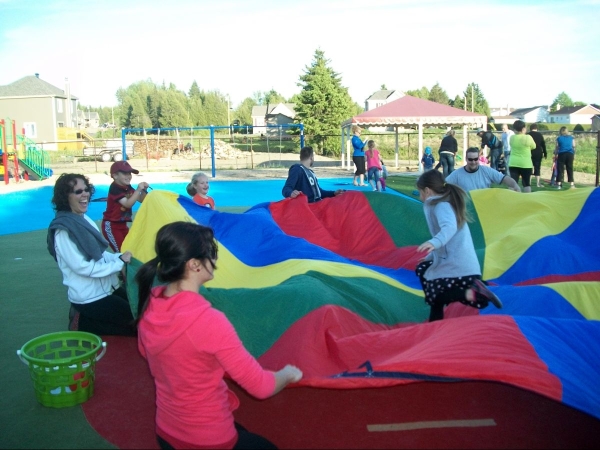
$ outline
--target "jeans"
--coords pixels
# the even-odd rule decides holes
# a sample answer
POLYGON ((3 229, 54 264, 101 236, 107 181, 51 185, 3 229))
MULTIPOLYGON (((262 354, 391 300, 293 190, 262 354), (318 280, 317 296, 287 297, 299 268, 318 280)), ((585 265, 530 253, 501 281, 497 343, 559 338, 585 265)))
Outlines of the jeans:
POLYGON ((368 179, 369 183, 373 178, 376 185, 380 178, 380 170, 376 167, 372 167, 368 169, 368 179))
POLYGON ((442 164, 444 177, 446 177, 451 173, 454 171, 455 160, 455 156, 453 154, 445 153, 440 153, 440 163, 442 164))
POLYGON ((511 152, 509 151, 504 151, 504 157, 505 161, 506 173, 507 175, 509 172, 509 164, 510 156, 511 152))
POLYGON ((498 163, 500 156, 502 153, 502 149, 500 148, 495 148, 490 151, 490 167, 494 169, 494 170, 498 170, 498 163))

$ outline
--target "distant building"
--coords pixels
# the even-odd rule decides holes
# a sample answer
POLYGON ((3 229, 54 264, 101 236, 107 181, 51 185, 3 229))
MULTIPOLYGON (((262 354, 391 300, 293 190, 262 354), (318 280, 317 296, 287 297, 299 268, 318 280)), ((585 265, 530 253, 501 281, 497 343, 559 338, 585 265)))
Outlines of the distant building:
POLYGON ((579 106, 563 107, 554 112, 549 114, 549 120, 551 123, 568 124, 592 125, 592 117, 600 113, 600 108, 596 105, 589 105, 579 106))
POLYGON ((278 104, 268 105, 268 112, 267 109, 267 105, 262 105, 254 106, 251 113, 253 129, 253 134, 263 134, 267 132, 271 135, 278 134, 277 129, 266 128, 268 126, 275 126, 294 123, 295 114, 295 103, 278 103, 278 104))
MULTIPOLYGON (((374 93, 369 97, 365 101, 365 111, 370 111, 377 108, 396 100, 405 96, 405 92, 394 90, 379 90, 374 93)), ((393 131, 393 127, 381 127, 371 126, 367 129, 372 132, 378 132, 393 131)))
POLYGON ((96 129, 100 127, 100 118, 98 113, 94 112, 78 110, 77 112, 78 126, 81 128, 85 128, 96 129))
POLYGON ((495 118, 498 117, 507 116, 511 116, 512 111, 516 109, 508 106, 504 107, 490 107, 490 115, 495 118))
POLYGON ((591 120, 592 120, 591 125, 591 131, 596 131, 596 132, 600 131, 600 114, 596 114, 598 115, 593 116, 591 120))
POLYGON ((549 113, 547 104, 542 106, 537 106, 525 108, 521 108, 513 110, 510 115, 515 118, 515 120, 519 119, 527 123, 537 123, 548 122, 549 113))
POLYGON ((66 80, 64 91, 39 78, 39 73, 31 76, 26 76, 8 85, 0 86, 0 118, 15 120, 18 130, 24 129, 24 134, 37 143, 49 143, 43 147, 48 150, 56 150, 59 139, 59 128, 77 128, 78 124, 77 115, 77 97, 70 94, 69 84, 66 80))
POLYGON ((369 97, 365 101, 365 111, 368 111, 384 105, 390 102, 398 99, 404 96, 404 92, 400 91, 392 90, 379 90, 374 93, 369 97))

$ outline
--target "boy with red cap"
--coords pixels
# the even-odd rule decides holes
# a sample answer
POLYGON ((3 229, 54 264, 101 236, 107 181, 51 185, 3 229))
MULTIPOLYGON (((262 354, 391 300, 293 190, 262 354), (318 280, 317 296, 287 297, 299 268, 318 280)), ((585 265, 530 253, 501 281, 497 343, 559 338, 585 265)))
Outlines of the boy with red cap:
POLYGON ((135 190, 131 185, 132 173, 139 174, 138 170, 132 168, 127 161, 119 161, 112 164, 110 171, 113 181, 110 185, 107 200, 107 207, 104 213, 101 227, 103 235, 108 241, 110 246, 115 252, 119 252, 122 244, 129 230, 128 223, 132 221, 132 207, 137 202, 142 202, 147 194, 148 183, 144 182, 140 182, 135 190))

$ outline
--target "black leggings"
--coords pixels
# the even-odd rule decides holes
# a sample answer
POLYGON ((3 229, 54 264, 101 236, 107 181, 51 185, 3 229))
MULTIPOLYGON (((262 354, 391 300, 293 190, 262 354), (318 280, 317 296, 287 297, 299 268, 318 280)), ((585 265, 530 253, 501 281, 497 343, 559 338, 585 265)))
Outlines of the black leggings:
POLYGON ((418 264, 415 271, 420 280, 425 296, 425 302, 431 307, 429 321, 442 320, 444 316, 444 307, 449 304, 457 301, 463 304, 479 309, 485 308, 488 304, 487 300, 481 298, 477 296, 475 301, 470 301, 466 299, 466 292, 473 284, 476 279, 481 279, 480 275, 473 275, 450 278, 440 278, 427 281, 424 277, 425 272, 431 265, 433 261, 424 261, 418 264))
POLYGON ((74 309, 80 313, 78 330, 101 335, 111 335, 136 336, 136 329, 133 323, 134 319, 131 310, 126 291, 124 287, 120 287, 110 295, 106 297, 96 301, 84 304, 71 303, 74 309))
MULTIPOLYGON (((238 432, 238 439, 233 448, 236 449, 278 449, 275 445, 262 436, 252 433, 236 422, 235 427, 238 432)), ((174 450, 174 447, 169 444, 169 443, 157 435, 157 442, 162 450, 174 450)))

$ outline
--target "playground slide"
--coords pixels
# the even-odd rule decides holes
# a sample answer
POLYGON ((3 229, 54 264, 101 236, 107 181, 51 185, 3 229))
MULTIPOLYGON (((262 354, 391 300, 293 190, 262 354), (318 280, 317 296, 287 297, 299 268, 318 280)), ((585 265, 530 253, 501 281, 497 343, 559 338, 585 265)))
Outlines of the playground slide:
POLYGON ((27 172, 29 176, 29 179, 33 180, 37 180, 49 178, 53 175, 52 169, 47 168, 43 168, 36 164, 26 159, 22 159, 18 161, 21 167, 22 165, 22 170, 27 172))

